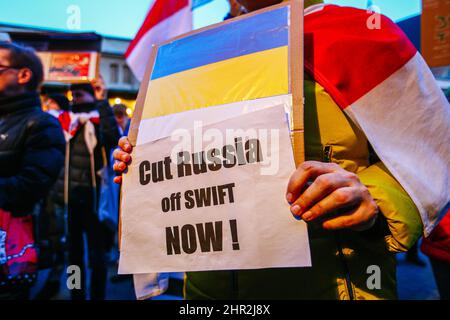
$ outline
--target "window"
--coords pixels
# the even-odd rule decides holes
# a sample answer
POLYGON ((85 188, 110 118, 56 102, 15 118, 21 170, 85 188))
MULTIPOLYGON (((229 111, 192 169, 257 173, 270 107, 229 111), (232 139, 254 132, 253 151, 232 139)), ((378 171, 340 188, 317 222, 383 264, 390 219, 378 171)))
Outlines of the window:
POLYGON ((123 83, 128 84, 133 84, 133 79, 131 71, 129 67, 125 65, 124 67, 123 65, 123 83))
POLYGON ((110 67, 110 82, 113 83, 118 83, 119 75, 118 76, 119 70, 118 65, 116 64, 111 64, 110 67))

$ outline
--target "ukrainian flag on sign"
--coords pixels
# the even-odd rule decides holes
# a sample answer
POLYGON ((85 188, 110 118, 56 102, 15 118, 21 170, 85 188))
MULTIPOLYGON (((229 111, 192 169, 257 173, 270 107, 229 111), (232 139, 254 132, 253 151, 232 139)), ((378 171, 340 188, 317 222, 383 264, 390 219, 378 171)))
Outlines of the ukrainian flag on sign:
POLYGON ((216 27, 175 40, 159 47, 157 53, 148 87, 141 120, 149 119, 197 109, 269 97, 289 94, 289 6, 285 6, 278 9, 221 24, 216 27))

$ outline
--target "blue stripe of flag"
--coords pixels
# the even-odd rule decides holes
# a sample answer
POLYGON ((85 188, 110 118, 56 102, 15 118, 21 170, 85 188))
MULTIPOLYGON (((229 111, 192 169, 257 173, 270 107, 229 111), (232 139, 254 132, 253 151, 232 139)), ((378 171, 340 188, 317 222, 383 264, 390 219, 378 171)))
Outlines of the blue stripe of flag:
POLYGON ((261 51, 288 45, 288 7, 283 7, 278 9, 226 24, 164 45, 159 48, 154 68, 151 79, 156 79, 187 70, 229 59, 261 51))

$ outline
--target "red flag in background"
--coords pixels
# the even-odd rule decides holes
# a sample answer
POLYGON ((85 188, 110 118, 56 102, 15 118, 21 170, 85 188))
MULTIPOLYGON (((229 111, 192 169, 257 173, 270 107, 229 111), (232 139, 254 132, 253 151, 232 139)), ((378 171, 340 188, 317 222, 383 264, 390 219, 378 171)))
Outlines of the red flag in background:
POLYGON ((134 39, 130 44, 125 55, 127 62, 137 79, 142 81, 145 71, 145 69, 150 57, 152 45, 161 43, 169 39, 192 30, 192 21, 191 0, 156 0, 150 9, 144 22, 134 39))

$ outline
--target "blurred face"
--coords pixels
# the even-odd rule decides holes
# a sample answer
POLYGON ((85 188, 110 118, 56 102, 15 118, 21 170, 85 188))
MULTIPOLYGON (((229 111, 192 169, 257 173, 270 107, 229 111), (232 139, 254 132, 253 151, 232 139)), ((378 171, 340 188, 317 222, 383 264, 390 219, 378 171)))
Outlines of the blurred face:
POLYGON ((269 6, 280 3, 283 1, 281 0, 237 0, 240 4, 244 6, 249 12, 253 11, 269 6))
POLYGON ((73 103, 74 105, 88 103, 93 103, 95 102, 95 98, 89 93, 83 90, 74 90, 73 92, 72 90, 73 103))
POLYGON ((44 111, 55 110, 60 110, 60 108, 56 101, 50 98, 46 98, 43 105, 44 111))
POLYGON ((0 97, 13 96, 20 86, 18 84, 18 70, 11 67, 9 59, 9 51, 4 49, 0 49, 0 97))
POLYGON ((127 122, 128 118, 125 114, 121 113, 116 113, 115 116, 116 121, 119 126, 123 129, 124 129, 126 125, 126 120, 127 122))
POLYGON ((10 54, 9 50, 3 49, 0 48, 0 98, 5 97, 10 97, 14 96, 19 95, 27 91, 26 85, 31 81, 33 76, 32 71, 28 68, 21 68, 16 66, 12 66, 10 60, 10 54))

